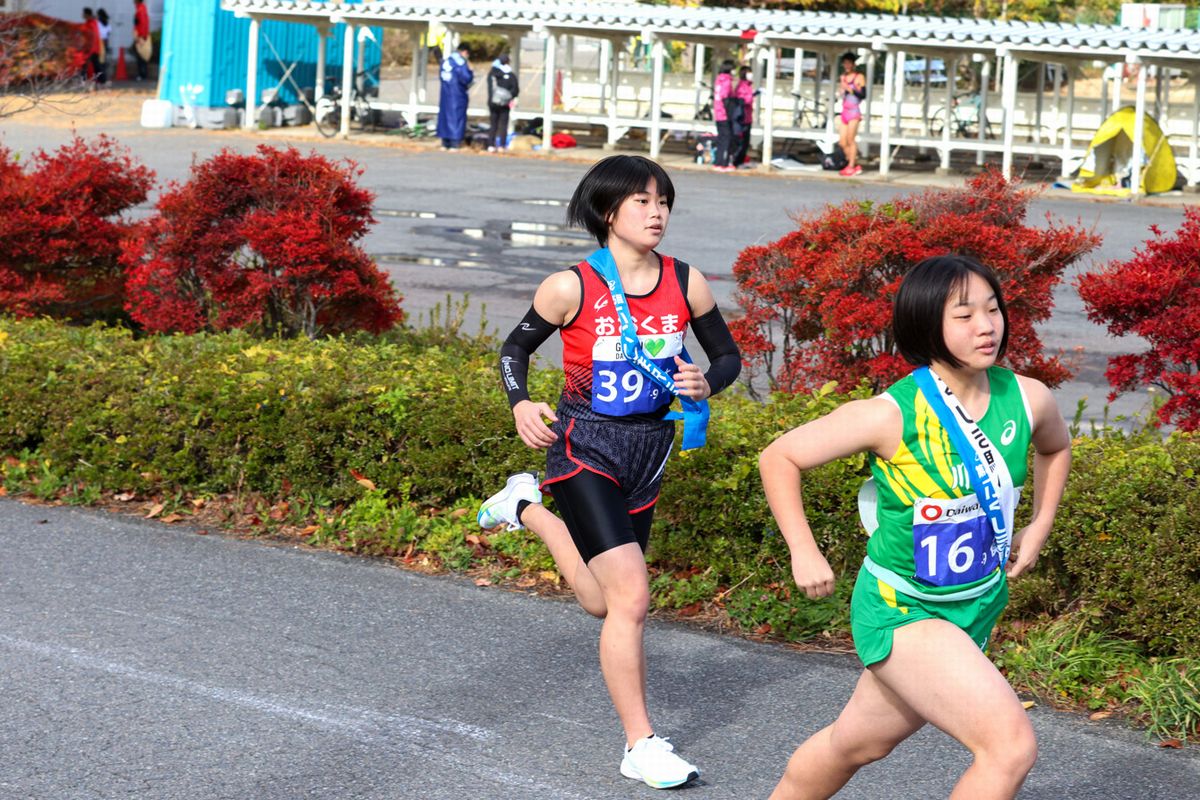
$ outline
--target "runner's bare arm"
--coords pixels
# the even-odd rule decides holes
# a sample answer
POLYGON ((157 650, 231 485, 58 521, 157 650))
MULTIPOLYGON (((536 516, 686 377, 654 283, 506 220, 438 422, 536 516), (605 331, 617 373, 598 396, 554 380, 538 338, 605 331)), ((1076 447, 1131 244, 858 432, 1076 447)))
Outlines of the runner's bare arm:
POLYGON ((1050 533, 1065 487, 1071 463, 1071 443, 1068 428, 1049 389, 1038 380, 1022 376, 1017 377, 1029 402, 1032 415, 1032 442, 1034 449, 1033 470, 1034 486, 1032 506, 1032 518, 1029 524, 1014 535, 1007 573, 1011 579, 1031 571, 1036 565, 1040 551, 1050 533))
POLYGON ((877 398, 849 402, 826 415, 786 433, 766 448, 759 458, 760 473, 768 503, 791 554, 793 576, 797 584, 811 598, 827 596, 833 592, 835 575, 818 547, 804 511, 801 489, 801 472, 856 453, 871 451, 884 458, 891 457, 899 447, 902 422, 899 410, 890 400, 877 398))

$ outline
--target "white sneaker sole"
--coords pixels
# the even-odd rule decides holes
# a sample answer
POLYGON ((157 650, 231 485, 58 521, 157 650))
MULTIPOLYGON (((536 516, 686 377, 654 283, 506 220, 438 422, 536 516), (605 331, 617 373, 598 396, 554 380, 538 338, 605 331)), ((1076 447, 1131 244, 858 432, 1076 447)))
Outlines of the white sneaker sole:
POLYGON ((623 759, 620 769, 621 774, 625 777, 643 782, 649 787, 657 789, 667 789, 682 786, 698 779, 699 777, 699 771, 694 769, 685 778, 681 780, 661 782, 656 782, 644 776, 633 767, 629 765, 623 759))

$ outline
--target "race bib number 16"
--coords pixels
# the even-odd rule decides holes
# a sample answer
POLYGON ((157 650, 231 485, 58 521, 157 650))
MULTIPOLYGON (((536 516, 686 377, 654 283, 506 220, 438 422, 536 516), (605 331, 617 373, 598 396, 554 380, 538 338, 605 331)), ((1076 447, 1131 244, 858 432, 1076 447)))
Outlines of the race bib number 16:
POLYGON ((913 537, 915 576, 925 582, 935 586, 953 586, 971 583, 987 576, 997 568, 999 557, 995 547, 990 522, 973 494, 963 498, 945 500, 920 497, 914 505, 913 537))

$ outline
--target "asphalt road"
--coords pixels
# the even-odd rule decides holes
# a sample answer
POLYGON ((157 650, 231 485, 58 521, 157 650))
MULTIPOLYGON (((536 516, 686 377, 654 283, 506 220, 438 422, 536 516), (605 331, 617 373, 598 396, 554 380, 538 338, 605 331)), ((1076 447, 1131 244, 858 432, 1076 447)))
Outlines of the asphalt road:
MULTIPOLYGON (((562 230, 565 203, 587 164, 553 158, 439 152, 431 148, 406 149, 302 136, 290 130, 255 133, 141 129, 126 110, 125 115, 100 113, 71 120, 23 115, 2 121, 0 144, 22 153, 68 140, 72 124, 83 136, 105 131, 127 145, 139 159, 153 168, 162 182, 185 179, 193 159, 204 159, 225 146, 246 152, 262 142, 296 145, 356 161, 363 169, 361 183, 375 193, 378 222, 364 243, 405 296, 405 307, 414 318, 450 297, 471 294, 471 327, 478 325, 485 306, 488 329, 506 333, 523 315, 541 278, 582 258, 594 246, 578 232, 562 230)), ((850 198, 880 200, 920 190, 922 183, 959 184, 962 179, 898 174, 888 183, 809 175, 780 177, 717 174, 669 165, 679 194, 664 249, 698 266, 709 277, 722 307, 736 308, 730 267, 744 246, 775 240, 792 228, 790 213, 813 211, 850 198)), ((1083 200, 1050 192, 1033 203, 1029 219, 1036 224, 1047 214, 1094 228, 1104 236, 1100 250, 1071 269, 1056 292, 1056 312, 1039 330, 1050 350, 1081 348, 1077 379, 1057 391, 1061 408, 1070 419, 1080 398, 1088 401, 1087 419, 1101 419, 1108 388, 1103 376, 1108 356, 1142 349, 1136 340, 1115 340, 1087 320, 1072 283, 1078 274, 1108 260, 1127 258, 1147 236, 1151 223, 1171 231, 1182 218, 1181 206, 1083 200)), ((1110 410, 1110 416, 1133 414, 1146 407, 1146 394, 1120 396, 1110 410)), ((557 364, 559 354, 557 338, 542 347, 546 363, 557 364)))
MULTIPOLYGON (((4 499, 0 511, 0 798, 285 799, 572 800, 656 796, 654 791, 618 775, 621 732, 606 698, 596 658, 597 622, 572 603, 475 585, 462 577, 433 578, 409 573, 381 562, 240 540, 89 510, 29 506, 4 499)), ((647 632, 651 709, 658 728, 703 770, 703 783, 681 793, 688 798, 765 798, 798 740, 831 721, 853 686, 858 668, 851 656, 804 653, 652 620, 647 632)), ((1180 800, 1200 797, 1200 752, 1160 750, 1136 731, 1038 707, 1031 710, 1042 755, 1021 796, 1030 800, 1180 800)), ((938 731, 924 730, 882 763, 861 771, 839 798, 944 797, 969 759, 965 750, 938 731)))

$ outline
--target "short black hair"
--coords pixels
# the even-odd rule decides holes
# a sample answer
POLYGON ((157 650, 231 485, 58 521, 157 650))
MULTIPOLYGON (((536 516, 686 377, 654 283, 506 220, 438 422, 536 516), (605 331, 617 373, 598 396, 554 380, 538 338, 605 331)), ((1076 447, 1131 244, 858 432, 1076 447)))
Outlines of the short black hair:
POLYGON ((893 334, 898 351, 909 363, 919 366, 929 366, 935 359, 958 368, 963 364, 949 352, 943 337, 943 317, 946 304, 951 292, 964 290, 969 277, 972 273, 983 278, 992 290, 1004 322, 1004 327, 997 351, 997 360, 1005 354, 1009 335, 1009 319, 1000 284, 993 271, 973 258, 964 255, 949 254, 925 259, 914 266, 905 276, 895 297, 893 311, 893 334))
POLYGON ((470 46, 465 43, 460 43, 456 48, 456 52, 465 52, 470 53, 470 46))
POLYGON ((644 191, 650 179, 654 179, 658 194, 666 197, 668 208, 673 208, 675 192, 672 182, 663 167, 651 159, 638 155, 616 155, 605 158, 593 165, 580 181, 568 205, 566 215, 568 224, 584 228, 595 237, 601 246, 605 246, 608 237, 610 221, 623 201, 634 194, 644 191))
POLYGON ((719 67, 719 73, 731 73, 735 65, 733 61, 729 59, 725 59, 727 60, 722 61, 719 67))
POLYGON ((858 59, 858 55, 852 51, 847 51, 841 55, 839 59, 839 63, 849 59, 852 63, 856 63, 858 59))

